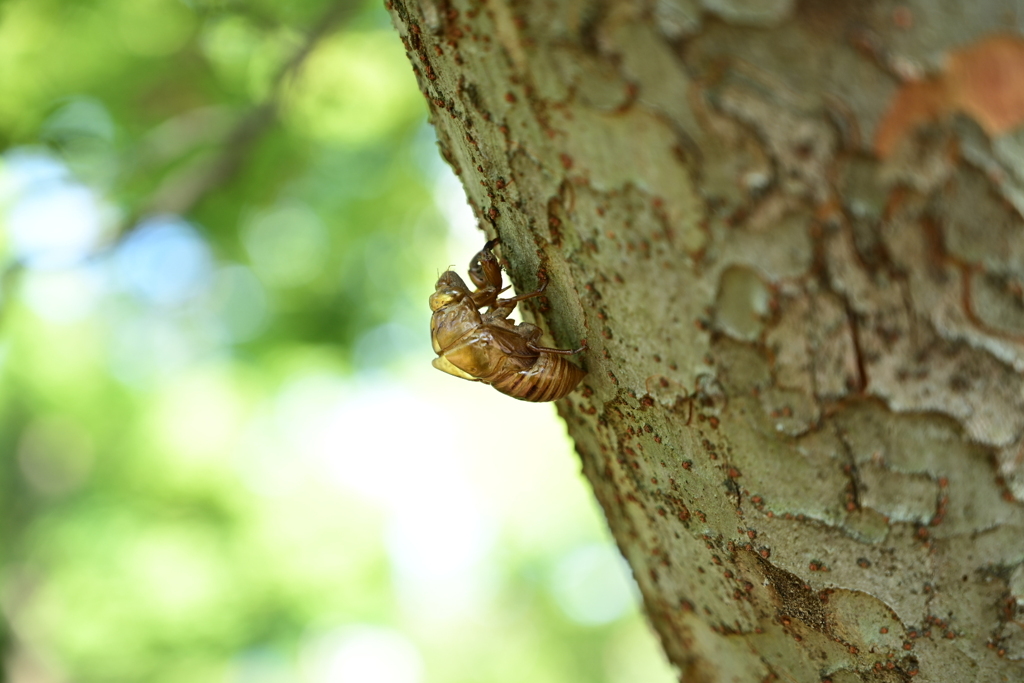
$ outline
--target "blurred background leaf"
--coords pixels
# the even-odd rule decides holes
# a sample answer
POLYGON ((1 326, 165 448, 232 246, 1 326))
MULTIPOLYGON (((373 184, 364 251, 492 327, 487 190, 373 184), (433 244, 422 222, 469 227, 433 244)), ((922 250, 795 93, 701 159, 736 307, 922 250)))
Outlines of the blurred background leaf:
POLYGON ((637 611, 635 589, 606 532, 552 407, 522 404, 431 370, 426 300, 439 269, 466 262, 483 242, 457 182, 440 160, 409 65, 383 10, 376 2, 169 0, 10 0, 0 3, 0 647, 6 682, 178 682, 630 682, 674 679, 637 611))

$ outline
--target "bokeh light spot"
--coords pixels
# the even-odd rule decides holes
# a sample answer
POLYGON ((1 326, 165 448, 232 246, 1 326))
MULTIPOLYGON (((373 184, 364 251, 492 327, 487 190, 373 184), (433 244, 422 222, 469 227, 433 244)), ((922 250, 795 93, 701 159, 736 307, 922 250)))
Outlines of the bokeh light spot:
POLYGON ((131 584, 145 596, 153 611, 153 616, 169 626, 184 628, 196 627, 196 620, 215 616, 214 611, 229 594, 223 563, 223 551, 203 530, 182 524, 149 529, 130 546, 122 559, 126 582, 131 584))
POLYGON ((268 319, 268 305, 267 296, 262 284, 248 267, 237 265, 229 265, 222 268, 217 272, 213 288, 214 308, 231 342, 238 343, 248 341, 257 337, 266 327, 268 319))
POLYGON ((62 416, 49 416, 35 420, 23 433, 17 447, 17 459, 23 474, 30 484, 42 493, 53 495, 63 494, 77 488, 86 480, 93 466, 94 454, 93 444, 88 432, 73 420, 62 416))
POLYGON ((116 268, 119 281, 130 292, 151 303, 167 306, 180 304, 197 294, 207 283, 211 275, 212 259, 206 243, 193 227, 177 217, 165 216, 152 219, 138 227, 119 247, 116 257, 116 268))
POLYGON ((95 267, 79 267, 70 269, 37 271, 26 274, 20 293, 21 298, 34 312, 44 319, 57 324, 67 324, 79 321, 87 317, 95 311, 107 289, 107 279, 103 270, 95 267))
POLYGON ((229 15, 206 23, 200 37, 200 44, 211 65, 229 88, 235 90, 244 89, 250 61, 260 48, 260 36, 255 26, 245 17, 229 15))
POLYGON ((243 239, 254 269, 261 279, 271 287, 293 287, 307 283, 323 271, 328 253, 328 234, 321 220, 307 205, 298 203, 287 203, 256 215, 244 228, 243 239))
POLYGON ((6 151, 0 158, 0 206, 10 203, 34 187, 67 179, 69 170, 64 164, 39 150, 28 148, 15 148, 6 151))
POLYGON ((198 368, 175 379, 164 389, 155 405, 152 435, 155 442, 161 444, 182 465, 192 465, 210 461, 225 460, 241 430, 245 412, 240 391, 229 374, 216 366, 203 370, 198 368))
POLYGON ((319 139, 351 143, 365 143, 381 137, 419 114, 413 91, 400 86, 408 80, 408 63, 398 45, 384 32, 345 33, 324 42, 310 58, 288 94, 284 108, 285 122, 298 133, 319 139))
POLYGON ((30 268, 62 268, 80 261, 94 250, 101 240, 110 211, 90 189, 68 180, 66 166, 40 153, 23 150, 19 153, 5 155, 0 171, 0 208, 7 204, 6 217, 9 245, 13 256, 30 268))
POLYGON ((171 54, 179 50, 189 38, 194 28, 195 17, 191 10, 181 0, 125 0, 121 4, 116 28, 123 45, 129 51, 141 56, 163 56, 171 54))
POLYGON ((624 560, 615 548, 604 544, 591 544, 575 549, 561 559, 555 569, 551 583, 551 589, 557 603, 570 618, 581 624, 596 625, 608 623, 624 615, 635 602, 628 573, 629 569, 624 560))
POLYGON ((113 142, 117 130, 107 109, 95 98, 82 97, 70 99, 50 115, 41 127, 40 135, 46 139, 58 142, 63 142, 73 138, 90 137, 109 143, 113 142))
POLYGON ((369 626, 352 626, 316 638, 307 644, 302 654, 303 663, 309 683, 420 683, 423 678, 423 662, 418 650, 410 640, 395 630, 369 626))

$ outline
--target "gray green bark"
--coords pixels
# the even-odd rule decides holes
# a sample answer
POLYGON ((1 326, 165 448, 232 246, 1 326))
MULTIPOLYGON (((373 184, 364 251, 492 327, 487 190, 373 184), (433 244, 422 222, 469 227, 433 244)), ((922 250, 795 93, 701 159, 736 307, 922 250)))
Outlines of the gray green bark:
POLYGON ((1024 133, 986 128, 961 115, 952 95, 894 134, 889 117, 905 78, 942 74, 944 54, 1007 30, 1004 3, 910 3, 742 2, 738 0, 474 1, 390 0, 388 4, 430 107, 443 154, 461 178, 488 236, 501 236, 501 254, 519 291, 532 290, 542 268, 551 280, 544 304, 525 308, 565 348, 587 338, 584 385, 559 405, 613 533, 640 586, 650 618, 685 681, 1012 681, 1024 678, 1024 302, 1024 133), (882 125, 898 142, 882 146, 882 125))

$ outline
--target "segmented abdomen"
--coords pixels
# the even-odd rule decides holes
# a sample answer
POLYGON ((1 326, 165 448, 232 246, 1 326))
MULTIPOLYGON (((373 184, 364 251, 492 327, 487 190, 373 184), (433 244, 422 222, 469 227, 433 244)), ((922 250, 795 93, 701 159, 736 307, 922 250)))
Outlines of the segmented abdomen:
POLYGON ((490 381, 491 385, 500 392, 518 399, 533 402, 544 402, 557 400, 571 393, 587 373, 561 356, 545 352, 541 352, 536 362, 531 367, 490 381))

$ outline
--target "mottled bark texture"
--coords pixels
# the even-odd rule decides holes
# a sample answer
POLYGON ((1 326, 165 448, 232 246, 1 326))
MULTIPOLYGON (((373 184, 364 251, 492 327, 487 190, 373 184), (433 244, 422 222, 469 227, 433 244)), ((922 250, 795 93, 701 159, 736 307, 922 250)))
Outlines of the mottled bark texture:
POLYGON ((585 384, 559 405, 613 533, 636 575, 651 620, 686 681, 1024 681, 1024 374, 1024 132, 1024 51, 1006 2, 797 2, 782 0, 390 0, 389 6, 431 110, 442 153, 460 176, 488 236, 501 236, 501 254, 520 292, 534 289, 540 269, 551 279, 546 299, 525 309, 564 348, 587 338, 585 384))

